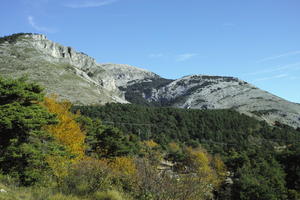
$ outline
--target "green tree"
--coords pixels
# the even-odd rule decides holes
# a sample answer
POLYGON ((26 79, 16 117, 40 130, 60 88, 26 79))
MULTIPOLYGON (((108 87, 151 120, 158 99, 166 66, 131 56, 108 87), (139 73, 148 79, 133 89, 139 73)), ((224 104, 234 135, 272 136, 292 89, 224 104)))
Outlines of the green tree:
POLYGON ((300 198, 300 145, 295 144, 290 147, 290 148, 283 152, 278 155, 278 158, 280 162, 283 166, 286 173, 286 179, 287 187, 289 190, 290 195, 298 196, 294 198, 290 197, 290 199, 295 199, 300 198))
POLYGON ((270 157, 264 158, 258 155, 254 155, 240 168, 237 171, 237 179, 234 184, 234 199, 249 200, 254 200, 258 199, 263 200, 273 200, 286 199, 287 192, 285 186, 285 176, 284 172, 278 162, 274 158, 270 157))
POLYGON ((85 140, 87 148, 87 155, 94 157, 103 157, 108 158, 121 156, 125 156, 129 154, 134 154, 138 153, 140 149, 139 140, 137 136, 132 134, 126 134, 119 129, 114 127, 103 125, 101 121, 97 119, 93 119, 84 116, 80 116, 77 120, 81 125, 81 129, 82 129, 86 132, 86 136, 85 140))
POLYGON ((116 128, 111 127, 107 127, 101 132, 96 135, 97 144, 97 151, 100 155, 102 157, 111 157, 122 156, 126 155, 130 153, 132 149, 132 147, 129 142, 128 137, 125 136, 123 132, 116 128))
POLYGON ((27 83, 24 78, 13 80, 0 77, 0 168, 4 173, 11 174, 18 177, 23 184, 31 184, 38 180, 41 180, 47 167, 45 160, 46 155, 52 152, 62 152, 63 150, 60 146, 53 142, 53 138, 43 129, 44 126, 56 123, 55 116, 49 113, 39 102, 43 100, 44 94, 42 93, 43 89, 38 85, 31 83, 27 83))

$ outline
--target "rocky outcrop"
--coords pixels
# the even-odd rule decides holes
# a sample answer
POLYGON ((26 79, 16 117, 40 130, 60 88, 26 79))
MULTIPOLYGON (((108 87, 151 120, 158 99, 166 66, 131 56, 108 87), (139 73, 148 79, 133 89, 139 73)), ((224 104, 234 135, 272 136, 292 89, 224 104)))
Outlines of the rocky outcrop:
POLYGON ((142 82, 146 82, 152 79, 159 78, 159 76, 150 71, 132 66, 124 64, 101 64, 100 66, 108 70, 114 79, 117 87, 126 87, 130 85, 142 82))
POLYGON ((32 35, 25 35, 24 37, 29 39, 31 41, 31 45, 35 48, 41 52, 45 59, 49 58, 49 61, 53 62, 56 58, 57 60, 55 61, 67 62, 73 66, 74 66, 81 70, 85 71, 96 66, 97 66, 95 59, 92 58, 83 53, 77 52, 72 48, 70 47, 66 47, 59 44, 51 41, 47 39, 45 35, 34 34, 32 35))
POLYGON ((73 67, 74 67, 76 74, 82 77, 88 81, 95 84, 108 90, 117 90, 116 86, 115 81, 107 71, 98 64, 94 61, 96 60, 83 53, 75 51, 73 48, 64 46, 49 40, 43 35, 33 34, 35 35, 25 35, 24 37, 29 39, 32 47, 39 51, 43 59, 52 62, 63 63, 67 63, 73 67), (96 75, 97 79, 93 79, 90 74, 96 75))

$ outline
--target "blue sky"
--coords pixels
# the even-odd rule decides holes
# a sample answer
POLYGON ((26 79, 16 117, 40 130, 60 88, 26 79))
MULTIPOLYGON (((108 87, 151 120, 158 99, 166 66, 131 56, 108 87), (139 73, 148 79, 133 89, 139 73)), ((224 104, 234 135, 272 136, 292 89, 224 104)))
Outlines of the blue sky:
POLYGON ((283 98, 300 103, 300 0, 155 0, 2 0, 0 16, 0 36, 8 35, 19 32, 32 32, 46 34, 49 39, 83 52, 93 57, 100 63, 117 63, 128 64, 147 69, 167 78, 178 78, 185 75, 196 74, 235 76, 283 98))

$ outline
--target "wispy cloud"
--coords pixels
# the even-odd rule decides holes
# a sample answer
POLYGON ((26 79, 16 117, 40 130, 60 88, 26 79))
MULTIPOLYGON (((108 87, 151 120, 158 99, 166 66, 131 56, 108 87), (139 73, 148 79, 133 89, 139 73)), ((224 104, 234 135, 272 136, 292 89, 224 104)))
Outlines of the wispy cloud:
POLYGON ((184 53, 186 54, 181 54, 177 56, 176 61, 180 62, 188 60, 196 56, 198 56, 198 54, 194 53, 184 53))
POLYGON ((284 78, 289 76, 290 75, 283 73, 285 74, 281 74, 273 76, 265 77, 256 79, 253 81, 262 81, 276 79, 284 78))
POLYGON ((300 62, 296 62, 296 63, 289 64, 275 67, 276 68, 271 68, 263 70, 253 72, 245 74, 243 75, 255 75, 271 73, 276 72, 285 71, 290 70, 288 71, 295 70, 299 70, 300 68, 300 62))
POLYGON ((164 54, 162 53, 151 53, 153 54, 149 54, 148 57, 153 58, 160 58, 164 56, 164 54))
POLYGON ((84 1, 73 3, 67 4, 64 6, 71 8, 88 8, 99 7, 111 4, 116 2, 119 0, 87 0, 89 1, 84 1))
POLYGON ((300 51, 298 50, 299 51, 294 51, 288 52, 281 54, 268 57, 263 58, 257 61, 259 63, 269 61, 278 59, 282 58, 296 55, 300 55, 300 51))
POLYGON ((55 29, 42 26, 38 25, 35 21, 34 17, 32 16, 28 16, 27 19, 29 24, 37 31, 50 33, 54 33, 58 31, 56 30, 55 29))

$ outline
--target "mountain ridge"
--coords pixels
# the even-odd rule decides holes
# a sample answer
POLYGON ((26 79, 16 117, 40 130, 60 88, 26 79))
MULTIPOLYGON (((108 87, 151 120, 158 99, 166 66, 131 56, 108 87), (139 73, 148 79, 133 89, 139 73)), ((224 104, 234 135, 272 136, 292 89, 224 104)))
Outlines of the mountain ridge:
POLYGON ((4 75, 17 77, 28 74, 30 80, 35 81, 43 85, 46 89, 46 93, 58 93, 62 98, 67 99, 76 104, 86 105, 95 104, 103 104, 111 102, 122 103, 135 103, 147 105, 164 106, 169 106, 190 109, 234 109, 242 113, 261 119, 265 120, 271 124, 277 121, 295 127, 300 127, 300 104, 289 102, 268 92, 262 90, 244 81, 234 77, 199 75, 189 75, 175 80, 167 79, 147 70, 124 64, 115 64, 109 63, 103 64, 97 63, 95 59, 90 57, 84 53, 78 52, 71 47, 66 47, 47 39, 45 35, 37 34, 18 34, 0 39, 0 73, 4 75))

